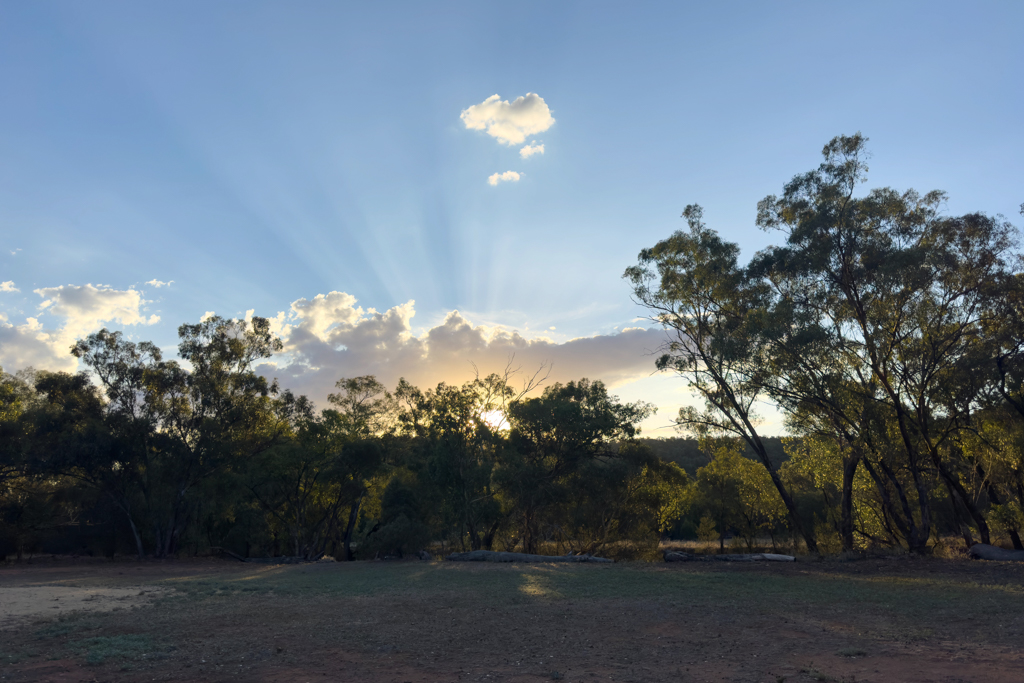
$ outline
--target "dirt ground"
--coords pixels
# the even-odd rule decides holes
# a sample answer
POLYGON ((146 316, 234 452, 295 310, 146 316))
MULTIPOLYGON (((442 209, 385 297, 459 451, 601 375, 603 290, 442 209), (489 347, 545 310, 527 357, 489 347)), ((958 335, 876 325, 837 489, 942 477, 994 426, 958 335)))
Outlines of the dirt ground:
POLYGON ((131 563, 53 561, 0 567, 0 681, 359 681, 397 683, 445 681, 710 681, 761 682, 830 681, 1019 683, 1024 680, 1024 565, 889 557, 841 563, 747 564, 490 565, 420 561, 266 566, 208 560, 131 563))

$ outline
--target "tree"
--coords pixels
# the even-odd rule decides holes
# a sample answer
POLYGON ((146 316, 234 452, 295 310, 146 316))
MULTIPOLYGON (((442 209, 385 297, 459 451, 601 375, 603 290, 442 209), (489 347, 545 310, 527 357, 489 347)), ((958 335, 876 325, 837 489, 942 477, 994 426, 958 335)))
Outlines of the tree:
POLYGON ((259 455, 245 470, 245 484, 266 514, 284 527, 290 539, 293 555, 316 560, 340 540, 344 559, 352 560, 351 545, 352 533, 368 480, 380 467, 382 458, 380 445, 336 410, 325 410, 318 416, 314 414, 312 405, 303 397, 294 400, 287 392, 279 404, 287 407, 287 414, 281 417, 292 426, 279 442, 259 455))
MULTIPOLYGON (((161 558, 175 552, 180 534, 190 517, 192 493, 201 482, 241 459, 255 455, 274 443, 286 427, 276 418, 271 398, 278 388, 254 371, 252 364, 281 348, 281 342, 270 334, 268 320, 254 317, 251 322, 214 317, 194 325, 182 325, 179 329, 179 356, 191 366, 187 369, 175 361, 163 361, 158 348, 147 342, 138 344, 124 340, 120 333, 102 330, 73 345, 72 353, 86 364, 101 381, 107 401, 94 400, 90 417, 101 422, 108 435, 109 449, 78 443, 79 450, 62 461, 61 466, 111 493, 131 522, 140 554, 143 542, 136 521, 135 500, 143 501, 146 521, 152 530, 154 553, 161 558)), ((82 381, 69 377, 50 380, 40 389, 52 399, 56 390, 59 396, 88 396, 82 381)))
MULTIPOLYGON (((945 194, 877 189, 858 199, 854 188, 866 178, 865 139, 860 134, 835 137, 823 150, 824 161, 816 170, 797 176, 787 184, 781 197, 768 197, 758 204, 758 226, 783 232, 787 244, 760 253, 751 266, 750 278, 763 278, 772 284, 774 309, 786 309, 798 329, 813 329, 837 362, 846 395, 856 394, 853 404, 872 408, 875 414, 844 415, 834 395, 819 391, 802 405, 827 412, 832 429, 854 445, 855 463, 863 446, 875 451, 887 487, 903 488, 898 475, 886 460, 891 426, 900 448, 900 465, 909 475, 919 511, 903 513, 908 545, 916 552, 925 552, 932 525, 929 472, 934 471, 948 492, 955 513, 963 510, 988 542, 988 525, 975 497, 965 487, 966 461, 949 450, 957 434, 967 426, 983 385, 976 381, 978 365, 984 354, 984 331, 993 303, 1002 299, 1015 232, 1007 221, 978 214, 947 218, 938 213, 945 194), (874 423, 874 435, 862 430, 874 423)), ((786 385, 794 373, 785 374, 785 381, 776 383, 775 397, 785 399, 786 385)), ((796 361, 796 353, 783 354, 788 367, 796 361)), ((769 345, 770 352, 787 347, 785 343, 769 345)))
MULTIPOLYGON (((854 191, 867 175, 865 137, 837 136, 824 147, 822 165, 787 182, 781 197, 770 196, 758 203, 758 226, 783 233, 786 244, 761 251, 745 268, 737 265, 738 248, 703 226, 700 207, 690 205, 684 213, 690 227, 640 254, 640 264, 627 270, 636 298, 674 335, 657 367, 679 371, 705 401, 705 411, 682 410, 678 424, 691 430, 742 436, 764 464, 797 530, 804 528, 787 487, 767 455, 757 431, 753 407, 758 400, 769 400, 785 412, 790 430, 816 439, 835 441, 841 461, 839 533, 845 548, 854 547, 854 485, 861 465, 876 487, 886 526, 914 552, 926 553, 933 530, 933 500, 945 496, 967 544, 972 544, 972 523, 986 543, 990 537, 982 492, 994 502, 1007 493, 985 477, 983 461, 963 448, 982 407, 1013 410, 1021 329, 1000 321, 1021 318, 1011 314, 1021 264, 1015 255, 1016 231, 1007 221, 978 213, 950 218, 939 213, 945 194, 877 189, 857 198, 854 191)), ((802 531, 809 548, 814 549, 813 533, 802 531)))
POLYGON ((678 232, 639 254, 639 264, 627 269, 624 276, 631 282, 635 300, 652 312, 650 317, 672 335, 656 365, 659 370, 674 370, 705 402, 704 410, 682 408, 676 421, 679 426, 696 434, 709 433, 738 436, 750 446, 768 473, 787 510, 790 522, 813 553, 816 549, 814 537, 801 520, 794 501, 770 457, 757 426, 756 402, 765 396, 765 367, 759 355, 756 332, 759 319, 751 313, 765 307, 770 294, 763 283, 750 281, 737 263, 738 245, 725 242, 702 222, 702 208, 691 204, 683 211, 690 230, 678 232))
POLYGON ((560 501, 566 500, 568 483, 584 466, 600 459, 614 459, 620 442, 632 440, 638 433, 638 424, 653 412, 653 406, 643 403, 622 404, 609 393, 602 382, 582 379, 577 382, 553 385, 545 389, 541 397, 523 399, 509 404, 507 414, 510 425, 509 442, 512 450, 495 473, 495 479, 500 485, 514 516, 518 518, 518 529, 524 552, 535 553, 541 536, 540 522, 543 513, 560 501))

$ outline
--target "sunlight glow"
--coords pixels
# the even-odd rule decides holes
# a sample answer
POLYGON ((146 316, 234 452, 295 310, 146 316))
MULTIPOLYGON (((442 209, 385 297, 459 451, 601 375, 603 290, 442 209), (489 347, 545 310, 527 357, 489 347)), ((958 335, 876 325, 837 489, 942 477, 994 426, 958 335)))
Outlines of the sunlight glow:
POLYGON ((481 419, 484 422, 494 430, 503 431, 509 428, 506 418, 503 412, 499 410, 491 410, 481 413, 481 419))

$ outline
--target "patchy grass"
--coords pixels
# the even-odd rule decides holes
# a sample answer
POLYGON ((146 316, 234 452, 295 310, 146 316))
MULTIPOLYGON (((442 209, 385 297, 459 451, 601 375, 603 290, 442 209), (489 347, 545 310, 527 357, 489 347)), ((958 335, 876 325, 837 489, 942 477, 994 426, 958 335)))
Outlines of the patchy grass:
POLYGON ((94 665, 102 664, 110 659, 129 660, 136 660, 153 653, 159 658, 166 658, 166 653, 156 651, 153 639, 144 635, 118 635, 116 636, 102 636, 73 641, 68 644, 69 649, 84 657, 87 664, 94 665))
POLYGON ((98 629, 102 623, 98 620, 81 613, 74 613, 67 615, 62 615, 54 621, 44 624, 33 632, 39 639, 59 638, 74 633, 98 629))
MULTIPOLYGON (((688 680, 696 670, 711 678, 747 680, 862 680, 862 667, 881 668, 920 654, 922 661, 949 662, 966 650, 1001 648, 1008 658, 1024 655, 1024 567, 938 560, 873 561, 746 565, 704 564, 520 565, 408 561, 275 566, 169 563, 145 566, 139 575, 116 567, 87 579, 94 584, 174 588, 151 605, 112 613, 71 614, 10 636, 0 660, 4 680, 46 680, 33 663, 59 657, 101 669, 104 680, 127 681, 173 678, 190 681, 335 679, 389 681, 528 676, 543 679, 688 680)), ((915 680, 916 669, 891 670, 888 680, 915 680)), ((1016 680, 987 674, 987 681, 1016 680)))

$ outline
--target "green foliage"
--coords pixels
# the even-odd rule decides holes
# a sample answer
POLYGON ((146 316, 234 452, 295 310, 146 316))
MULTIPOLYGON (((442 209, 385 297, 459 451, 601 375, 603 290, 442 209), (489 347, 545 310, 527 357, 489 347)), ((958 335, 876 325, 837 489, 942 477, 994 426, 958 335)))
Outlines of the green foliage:
MULTIPOLYGON (((1000 447, 1024 422, 1024 283, 1015 228, 1003 219, 978 213, 951 217, 940 213, 946 195, 879 188, 857 198, 854 190, 867 176, 865 137, 837 136, 824 147, 822 165, 789 181, 779 196, 768 196, 758 204, 758 226, 781 234, 785 243, 761 251, 745 266, 738 263, 739 249, 704 226, 701 209, 693 204, 683 211, 689 227, 639 254, 639 264, 625 271, 637 299, 673 335, 657 367, 677 371, 704 400, 704 408, 681 410, 678 424, 697 435, 735 435, 756 452, 788 513, 790 524, 814 550, 817 536, 795 504, 808 488, 818 493, 828 521, 819 531, 838 535, 845 550, 866 543, 900 545, 923 554, 938 523, 971 543, 974 532, 989 541, 988 513, 1022 497, 1016 464, 1020 450, 1000 447), (789 470, 778 474, 759 434, 754 407, 760 400, 773 401, 785 414, 790 430, 807 441, 789 470), (979 437, 978 427, 997 414, 1004 420, 993 435, 979 437)), ((1014 545, 1020 547, 1019 527, 1006 528, 1014 545)), ((719 480, 720 496, 737 496, 719 480)))
POLYGON ((739 247, 709 229, 697 204, 684 208, 686 227, 640 253, 636 265, 625 270, 635 298, 670 335, 655 367, 680 374, 702 403, 680 411, 676 423, 695 440, 640 440, 638 427, 654 406, 622 403, 599 381, 581 380, 541 388, 537 374, 515 389, 512 371, 421 390, 402 379, 391 393, 373 375, 340 379, 322 411, 256 372, 257 363, 283 349, 266 319, 230 320, 217 317, 179 327, 179 360, 164 360, 160 348, 104 329, 77 342, 71 351, 91 373, 0 372, 0 553, 31 552, 68 523, 110 533, 110 555, 127 538, 141 555, 163 556, 221 548, 243 555, 359 556, 402 555, 435 543, 446 549, 493 548, 646 556, 663 536, 695 533, 704 541, 736 535, 748 547, 787 531, 814 552, 835 553, 882 545, 928 553, 940 536, 1024 546, 1024 277, 1015 228, 1000 216, 943 214, 944 193, 878 189, 856 195, 867 174, 866 138, 859 134, 834 138, 822 149, 822 163, 758 203, 757 224, 782 240, 741 264, 739 247), (766 400, 781 409, 793 440, 763 437, 757 407, 766 400))
POLYGON ((700 541, 709 544, 719 539, 720 535, 717 529, 714 517, 709 513, 704 513, 700 520, 697 530, 697 535, 700 541))
MULTIPOLYGON (((693 483, 692 498, 694 507, 703 511, 712 522, 711 528, 701 519, 707 536, 713 529, 733 530, 742 536, 749 548, 753 548, 757 538, 771 530, 785 518, 785 509, 764 468, 755 462, 740 455, 740 444, 734 440, 707 441, 706 448, 711 451, 710 463, 698 469, 693 483)), ((721 538, 716 531, 715 538, 721 538)))

